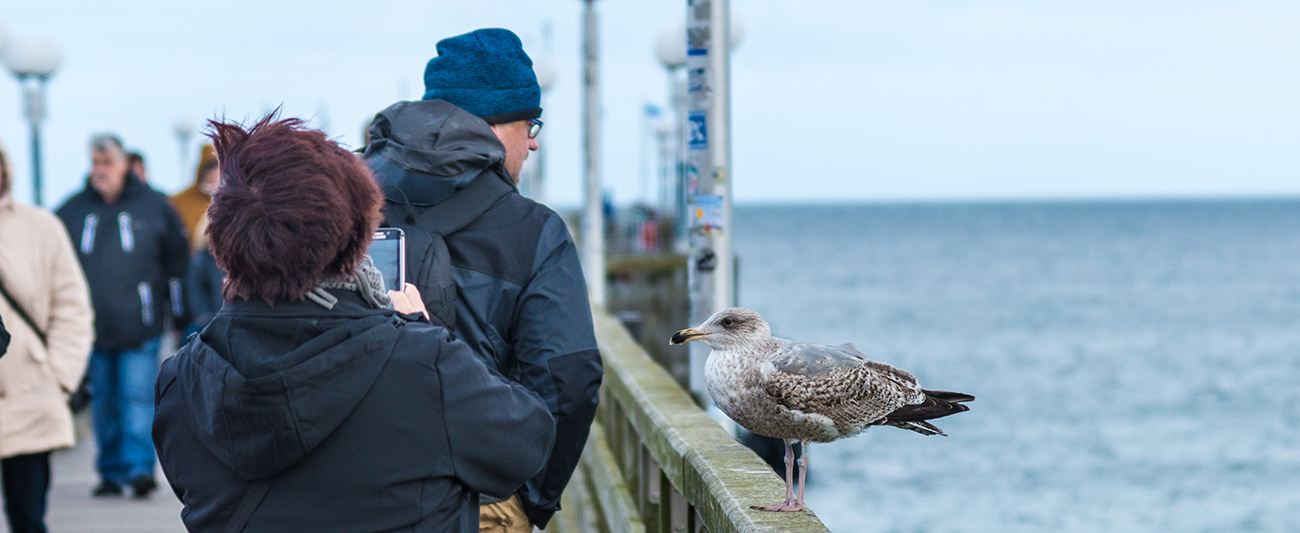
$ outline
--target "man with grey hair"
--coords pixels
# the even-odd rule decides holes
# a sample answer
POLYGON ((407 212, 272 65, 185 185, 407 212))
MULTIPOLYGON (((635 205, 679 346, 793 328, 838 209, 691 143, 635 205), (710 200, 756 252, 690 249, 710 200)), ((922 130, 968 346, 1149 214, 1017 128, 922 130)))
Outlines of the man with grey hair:
POLYGON ((91 169, 85 188, 68 199, 57 211, 72 240, 90 288, 95 314, 96 337, 87 372, 92 394, 92 416, 98 449, 96 466, 102 480, 92 493, 96 496, 118 496, 128 484, 136 497, 145 497, 158 486, 154 477, 155 453, 151 435, 160 342, 165 322, 171 319, 178 332, 188 321, 181 290, 188 263, 188 243, 183 224, 163 193, 154 190, 130 171, 122 143, 114 136, 100 134, 91 138, 91 169))

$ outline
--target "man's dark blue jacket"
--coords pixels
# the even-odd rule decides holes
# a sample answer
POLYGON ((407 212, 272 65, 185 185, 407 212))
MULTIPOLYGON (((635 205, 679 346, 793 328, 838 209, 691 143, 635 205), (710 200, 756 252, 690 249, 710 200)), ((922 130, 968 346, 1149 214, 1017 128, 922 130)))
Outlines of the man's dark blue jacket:
MULTIPOLYGON (((595 339, 586 285, 574 244, 562 219, 548 208, 514 191, 484 210, 478 218, 463 229, 445 237, 457 289, 455 333, 503 373, 542 395, 556 421, 556 443, 547 466, 518 492, 532 524, 543 528, 558 509, 559 498, 578 463, 595 414, 603 369, 595 339)), ((443 100, 400 102, 381 112, 372 125, 365 160, 390 202, 410 203, 415 209, 437 205, 480 176, 509 181, 504 169, 505 149, 485 121, 443 100)), ((515 438, 509 431, 499 436, 503 441, 515 438)))
POLYGON ((95 350, 129 349, 162 334, 165 320, 173 319, 178 330, 187 325, 189 319, 182 288, 189 262, 189 247, 183 225, 165 195, 151 188, 133 174, 128 174, 122 193, 113 204, 106 203, 101 195, 87 183, 83 190, 69 198, 56 212, 68 231, 89 286, 95 311, 95 350))
POLYGON ((554 438, 553 420, 537 394, 494 373, 462 343, 452 341, 447 329, 424 322, 409 322, 394 311, 367 308, 358 293, 330 290, 340 300, 331 311, 311 302, 280 302, 273 308, 260 301, 229 301, 206 328, 163 365, 158 378, 153 438, 167 479, 184 506, 182 517, 189 532, 222 532, 254 480, 271 478, 270 488, 249 519, 245 532, 477 532, 478 492, 499 497, 511 493, 543 467, 554 438))

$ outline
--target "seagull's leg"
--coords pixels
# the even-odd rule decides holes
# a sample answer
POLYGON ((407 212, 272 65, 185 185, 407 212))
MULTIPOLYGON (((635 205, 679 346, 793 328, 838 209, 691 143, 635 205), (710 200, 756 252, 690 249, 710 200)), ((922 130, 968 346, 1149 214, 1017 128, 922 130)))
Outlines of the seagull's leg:
POLYGON ((801 450, 798 495, 797 500, 794 505, 795 510, 801 510, 805 508, 804 501, 805 485, 807 470, 810 458, 809 453, 809 441, 801 438, 801 450))
POLYGON ((785 476, 786 486, 786 497, 783 503, 788 505, 794 501, 794 473, 793 469, 795 461, 794 454, 790 439, 782 439, 785 446, 785 455, 784 459, 786 470, 785 476))
POLYGON ((794 483, 794 454, 790 439, 783 439, 786 450, 785 458, 786 472, 785 478, 786 484, 786 496, 785 500, 782 504, 762 506, 751 506, 751 509, 765 511, 785 511, 798 510, 792 508, 795 500, 794 483))

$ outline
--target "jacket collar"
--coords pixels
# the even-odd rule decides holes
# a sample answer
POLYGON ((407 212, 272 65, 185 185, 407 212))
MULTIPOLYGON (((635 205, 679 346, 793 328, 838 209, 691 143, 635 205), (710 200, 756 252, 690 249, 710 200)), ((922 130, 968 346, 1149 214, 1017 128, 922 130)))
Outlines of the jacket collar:
POLYGON ((504 175, 505 148, 484 120, 442 100, 399 102, 380 112, 369 129, 370 142, 363 157, 389 200, 420 206, 436 205, 470 183, 483 172, 491 169, 504 175))
MULTIPOLYGON (((148 186, 138 177, 132 172, 128 171, 122 192, 117 199, 116 204, 137 195, 142 191, 148 189, 148 186)), ((107 204, 103 196, 90 183, 88 176, 83 190, 100 204, 107 204)))
POLYGON ((394 310, 386 308, 377 309, 369 307, 360 295, 352 291, 333 289, 325 289, 338 298, 338 302, 333 309, 327 309, 309 300, 290 302, 277 302, 275 306, 271 306, 261 299, 248 300, 240 298, 225 302, 218 314, 223 315, 294 317, 357 317, 388 314, 397 314, 394 310))

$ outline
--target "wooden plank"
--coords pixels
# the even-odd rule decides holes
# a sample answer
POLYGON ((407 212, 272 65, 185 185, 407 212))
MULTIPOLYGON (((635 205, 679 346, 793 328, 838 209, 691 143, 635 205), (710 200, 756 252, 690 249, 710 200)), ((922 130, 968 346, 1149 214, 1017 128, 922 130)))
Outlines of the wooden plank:
POLYGON ((601 426, 593 426, 582 457, 583 469, 592 487, 597 487, 594 497, 604 516, 604 521, 610 531, 646 531, 635 502, 620 470, 615 456, 610 448, 601 426))

